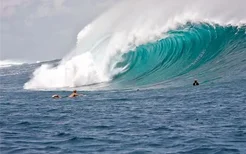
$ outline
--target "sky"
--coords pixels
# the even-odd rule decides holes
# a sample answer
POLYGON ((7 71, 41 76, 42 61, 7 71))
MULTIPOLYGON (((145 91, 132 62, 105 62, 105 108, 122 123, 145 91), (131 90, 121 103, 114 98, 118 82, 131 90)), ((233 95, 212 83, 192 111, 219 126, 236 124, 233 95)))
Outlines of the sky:
POLYGON ((0 0, 0 60, 16 60, 39 61, 59 59, 70 52, 75 47, 77 35, 84 27, 103 12, 120 0, 0 0))

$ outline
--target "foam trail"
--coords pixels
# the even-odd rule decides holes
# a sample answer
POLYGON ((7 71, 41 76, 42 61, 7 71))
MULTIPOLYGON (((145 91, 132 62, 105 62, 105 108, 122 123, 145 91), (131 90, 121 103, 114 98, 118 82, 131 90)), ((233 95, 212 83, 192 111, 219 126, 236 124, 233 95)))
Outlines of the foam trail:
POLYGON ((238 25, 246 23, 246 10, 244 7, 246 2, 243 0, 237 0, 233 1, 227 0, 196 0, 198 1, 190 0, 183 1, 181 0, 165 0, 155 0, 151 1, 147 0, 143 0, 133 1, 129 0, 117 4, 83 29, 77 36, 77 44, 75 49, 65 57, 57 67, 55 67, 48 65, 44 65, 37 69, 33 74, 33 78, 24 85, 24 88, 29 89, 43 89, 67 87, 73 87, 109 81, 118 73, 123 72, 126 68, 119 68, 115 69, 115 65, 122 60, 121 56, 140 45, 155 41, 164 38, 168 30, 174 29, 179 25, 186 24, 187 21, 198 22, 217 23, 221 25, 238 25))

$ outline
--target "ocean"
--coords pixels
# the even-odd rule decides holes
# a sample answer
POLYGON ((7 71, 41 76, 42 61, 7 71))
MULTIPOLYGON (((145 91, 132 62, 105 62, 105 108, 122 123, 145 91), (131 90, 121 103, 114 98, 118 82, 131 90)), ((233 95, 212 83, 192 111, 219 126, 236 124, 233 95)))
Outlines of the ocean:
MULTIPOLYGON (((124 153, 135 154, 142 153, 187 154, 241 154, 246 153, 246 25, 241 16, 218 15, 209 7, 202 3, 210 12, 204 14, 202 8, 199 15, 193 16, 186 10, 176 13, 174 9, 169 7, 164 10, 162 5, 150 4, 149 1, 143 0, 143 4, 126 2, 117 5, 91 23, 84 27, 77 37, 76 47, 63 58, 49 61, 33 62, 0 61, 0 153, 35 153, 39 154, 44 153, 124 153), (83 96, 72 98, 67 98, 75 88, 83 96), (61 95, 61 99, 51 99, 54 94, 61 95), (200 86, 193 86, 194 79, 199 82, 200 86), (226 23, 227 16, 234 18, 226 23), (143 16, 138 16, 140 11, 143 16)), ((179 5, 173 7, 182 7, 183 3, 179 5)))
POLYGON ((52 99, 51 95, 57 93, 62 96, 70 95, 71 91, 35 91, 23 90, 22 86, 26 80, 26 74, 11 74, 18 70, 25 73, 26 66, 14 66, 9 68, 1 69, 1 73, 7 70, 9 74, 1 77, 1 95, 0 100, 1 104, 0 121, 1 143, 0 145, 1 153, 96 153, 185 153, 189 154, 208 153, 231 153, 245 153, 246 149, 246 118, 245 113, 246 109, 245 78, 227 82, 215 82, 207 84, 200 83, 200 86, 193 87, 191 82, 188 86, 175 88, 127 90, 85 91, 78 91, 86 96, 83 97, 73 98, 52 99))

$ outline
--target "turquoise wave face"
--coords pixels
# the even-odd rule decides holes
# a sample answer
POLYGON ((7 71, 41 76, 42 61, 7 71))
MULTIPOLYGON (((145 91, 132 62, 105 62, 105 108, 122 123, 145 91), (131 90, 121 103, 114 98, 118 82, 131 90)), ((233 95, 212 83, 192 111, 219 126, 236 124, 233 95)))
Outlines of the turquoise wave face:
POLYGON ((123 86, 141 86, 161 84, 170 82, 174 82, 183 85, 190 84, 195 78, 204 83, 207 83, 215 80, 232 78, 233 79, 238 76, 245 76, 246 64, 246 24, 240 27, 232 26, 223 26, 204 23, 188 23, 185 25, 181 26, 174 30, 170 30, 163 39, 137 47, 134 51, 131 51, 123 55, 123 61, 118 63, 116 67, 120 68, 126 66, 127 68, 125 72, 117 75, 114 78, 113 83, 123 86))

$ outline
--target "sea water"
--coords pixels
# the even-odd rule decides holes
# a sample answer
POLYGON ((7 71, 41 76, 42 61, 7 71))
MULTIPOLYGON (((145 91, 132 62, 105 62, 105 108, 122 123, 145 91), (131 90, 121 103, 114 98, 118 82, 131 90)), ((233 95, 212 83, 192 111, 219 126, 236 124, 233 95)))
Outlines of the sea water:
POLYGON ((245 153, 246 149, 246 86, 246 82, 245 78, 235 80, 228 82, 212 82, 208 84, 200 83, 200 86, 192 87, 192 81, 186 86, 182 87, 150 89, 135 89, 96 91, 78 91, 85 96, 74 98, 67 98, 72 89, 65 91, 33 91, 25 90, 21 87, 27 79, 27 73, 13 73, 16 72, 25 72, 27 65, 5 68, 0 70, 1 74, 0 117, 0 134, 1 141, 0 145, 1 153, 108 153, 192 153, 196 154, 201 153, 245 153), (58 94, 65 97, 60 99, 51 99, 52 94, 58 94))

